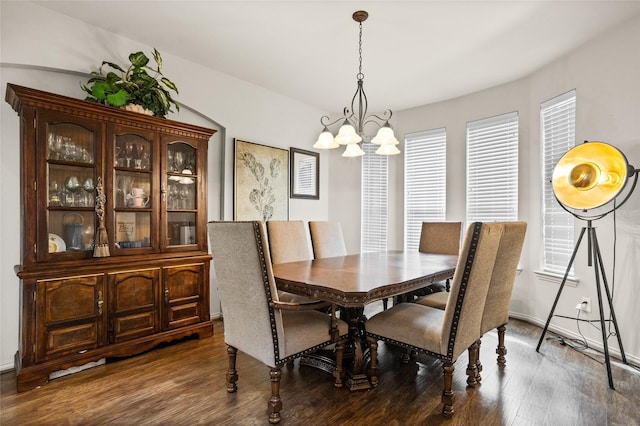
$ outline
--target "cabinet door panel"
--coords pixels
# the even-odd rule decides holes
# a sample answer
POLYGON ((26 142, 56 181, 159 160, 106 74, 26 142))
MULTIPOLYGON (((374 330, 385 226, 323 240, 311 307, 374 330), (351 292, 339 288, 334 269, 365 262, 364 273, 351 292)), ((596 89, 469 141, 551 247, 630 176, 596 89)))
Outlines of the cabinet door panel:
POLYGON ((103 275, 98 275, 71 277, 58 280, 38 281, 37 286, 37 316, 36 357, 38 361, 49 359, 50 357, 81 352, 101 346, 103 342, 101 331, 104 317, 103 310, 103 275))
POLYGON ((109 339, 111 343, 117 342, 151 334, 159 331, 159 280, 160 268, 112 273, 108 275, 109 285, 109 298, 110 328, 109 339))
POLYGON ((159 178, 157 173, 158 151, 158 132, 150 130, 120 125, 107 126, 107 158, 106 181, 109 182, 107 201, 107 211, 112 212, 107 227, 113 237, 112 255, 116 256, 158 252, 158 235, 157 227, 160 201, 159 178))
POLYGON ((171 329, 176 328, 201 321, 203 316, 202 301, 202 291, 204 276, 204 264, 194 264, 182 266, 165 268, 163 269, 164 279, 164 297, 165 317, 164 324, 166 329, 171 329))
POLYGON ((37 209, 38 227, 34 236, 38 247, 37 256, 38 261, 85 259, 92 255, 95 228, 94 195, 94 187, 101 164, 101 159, 97 145, 102 137, 102 126, 94 121, 59 112, 42 111, 38 116, 37 136, 38 140, 37 155, 43 166, 37 169, 37 205, 42 207, 37 209))
POLYGON ((206 143, 190 138, 179 138, 167 135, 162 135, 162 145, 161 168, 163 173, 161 178, 162 192, 161 242, 163 251, 176 251, 197 250, 206 251, 206 215, 204 209, 206 209, 206 172, 207 150, 206 143))

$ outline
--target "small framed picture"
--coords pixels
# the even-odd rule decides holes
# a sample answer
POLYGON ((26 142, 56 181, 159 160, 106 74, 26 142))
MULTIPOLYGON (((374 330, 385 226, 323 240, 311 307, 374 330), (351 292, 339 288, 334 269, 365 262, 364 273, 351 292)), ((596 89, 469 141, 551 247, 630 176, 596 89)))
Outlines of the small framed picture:
POLYGON ((290 198, 313 199, 319 199, 319 155, 318 153, 290 147, 290 198))

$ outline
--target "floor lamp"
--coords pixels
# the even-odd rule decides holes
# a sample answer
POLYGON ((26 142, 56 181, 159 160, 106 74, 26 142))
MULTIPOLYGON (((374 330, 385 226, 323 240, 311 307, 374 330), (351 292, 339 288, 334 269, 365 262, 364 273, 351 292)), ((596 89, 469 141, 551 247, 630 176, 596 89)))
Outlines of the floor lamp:
POLYGON ((599 309, 600 323, 609 387, 614 390, 610 361, 610 357, 605 327, 605 322, 613 322, 623 362, 627 363, 622 343, 611 295, 597 238, 596 229, 592 225, 592 221, 601 219, 621 206, 627 201, 635 188, 640 170, 630 166, 624 154, 611 145, 601 142, 587 142, 573 148, 563 155, 554 168, 552 180, 553 192, 561 207, 577 218, 588 222, 581 231, 537 346, 535 351, 539 351, 579 248, 586 231, 588 242, 588 265, 594 267, 595 278, 599 309), (611 319, 605 321, 602 289, 604 289, 609 308, 611 319), (620 196, 622 201, 616 202, 620 196))

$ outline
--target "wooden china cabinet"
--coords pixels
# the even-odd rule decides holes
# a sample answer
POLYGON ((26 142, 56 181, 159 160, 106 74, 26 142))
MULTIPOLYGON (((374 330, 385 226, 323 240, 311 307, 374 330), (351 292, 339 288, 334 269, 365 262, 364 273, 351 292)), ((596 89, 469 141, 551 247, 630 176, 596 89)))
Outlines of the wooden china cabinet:
POLYGON ((19 86, 7 84, 6 100, 19 115, 21 127, 21 212, 22 218, 21 265, 15 266, 21 287, 20 340, 15 362, 18 392, 27 390, 47 382, 50 373, 104 358, 129 356, 147 350, 160 343, 196 334, 201 338, 214 334, 209 309, 209 267, 211 258, 207 249, 207 144, 214 130, 149 116, 19 86), (95 250, 96 242, 103 243, 101 250, 95 250), (101 240, 105 230, 108 242, 101 240))

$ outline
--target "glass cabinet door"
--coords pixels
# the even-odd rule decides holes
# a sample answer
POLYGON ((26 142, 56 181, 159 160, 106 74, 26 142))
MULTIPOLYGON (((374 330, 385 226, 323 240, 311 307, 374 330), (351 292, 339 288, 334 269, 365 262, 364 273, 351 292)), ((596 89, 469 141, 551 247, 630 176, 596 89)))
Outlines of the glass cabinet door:
POLYGON ((198 219, 197 215, 199 199, 199 190, 198 161, 206 161, 198 157, 199 151, 194 144, 183 141, 173 141, 165 145, 165 153, 163 165, 165 170, 163 187, 166 210, 165 241, 165 247, 177 246, 194 245, 199 243, 197 229, 198 219))
POLYGON ((114 254, 130 254, 141 249, 150 250, 157 245, 154 231, 156 218, 154 213, 158 202, 155 195, 156 184, 153 177, 154 143, 154 134, 142 131, 126 129, 117 127, 109 138, 112 142, 109 150, 112 163, 112 187, 109 205, 112 209, 113 230, 111 238, 114 243, 114 254))
POLYGON ((38 236, 38 242, 47 249, 38 251, 38 259, 44 260, 57 258, 61 256, 82 257, 89 257, 93 249, 96 217, 94 213, 96 169, 96 130, 84 126, 76 122, 65 122, 63 116, 53 116, 43 118, 45 144, 40 145, 40 153, 46 156, 46 170, 41 181, 45 183, 45 191, 39 194, 46 196, 44 226, 48 231, 38 236), (45 236, 48 244, 43 244, 45 236))

